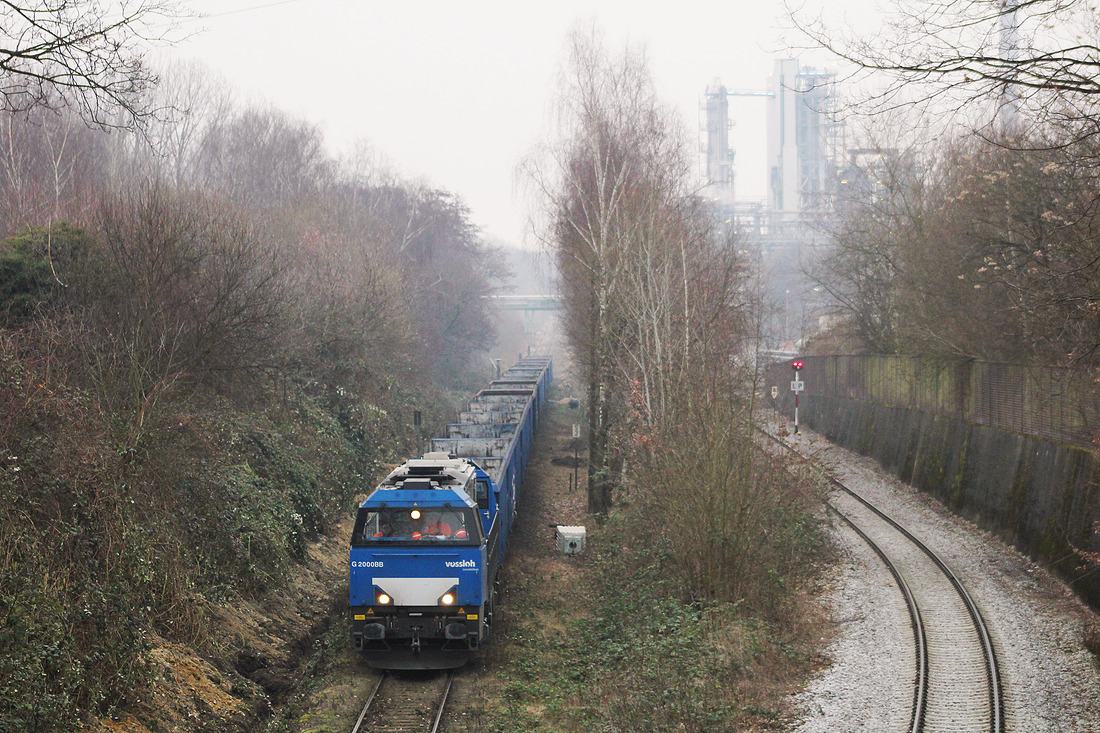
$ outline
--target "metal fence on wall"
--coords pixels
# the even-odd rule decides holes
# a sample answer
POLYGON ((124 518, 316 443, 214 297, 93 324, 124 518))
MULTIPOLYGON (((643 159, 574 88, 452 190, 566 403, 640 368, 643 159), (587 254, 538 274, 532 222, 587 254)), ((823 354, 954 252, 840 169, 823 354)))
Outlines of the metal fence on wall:
MULTIPOLYGON (((1100 398, 1095 377, 1072 370, 975 361, 945 363, 920 357, 835 355, 803 357, 805 365, 799 376, 805 384, 804 399, 812 399, 814 395, 839 397, 927 411, 999 428, 1080 444, 1088 444, 1100 429, 1100 398)), ((779 384, 790 371, 789 362, 775 368, 779 384)))

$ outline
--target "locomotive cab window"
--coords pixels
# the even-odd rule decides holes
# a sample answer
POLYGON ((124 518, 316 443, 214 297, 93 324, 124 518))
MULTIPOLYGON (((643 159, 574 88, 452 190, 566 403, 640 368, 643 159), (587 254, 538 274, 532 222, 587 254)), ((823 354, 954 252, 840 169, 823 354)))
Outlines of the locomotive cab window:
POLYGON ((480 541, 480 524, 475 521, 474 512, 470 507, 456 507, 388 508, 360 508, 353 534, 353 544, 357 546, 397 543, 438 543, 452 545, 477 545, 480 541))
POLYGON ((476 483, 475 497, 479 510, 488 510, 489 506, 489 481, 484 479, 478 479, 476 483))

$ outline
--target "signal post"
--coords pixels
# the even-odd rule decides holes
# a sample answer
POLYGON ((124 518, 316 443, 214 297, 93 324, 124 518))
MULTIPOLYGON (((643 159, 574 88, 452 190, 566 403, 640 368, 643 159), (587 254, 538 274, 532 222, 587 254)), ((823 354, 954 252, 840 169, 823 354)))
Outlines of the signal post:
POLYGON ((794 410, 794 435, 800 434, 799 427, 799 397, 804 388, 804 382, 800 380, 799 373, 805 363, 799 359, 792 362, 792 367, 794 371, 794 381, 791 382, 791 390, 795 393, 794 410))

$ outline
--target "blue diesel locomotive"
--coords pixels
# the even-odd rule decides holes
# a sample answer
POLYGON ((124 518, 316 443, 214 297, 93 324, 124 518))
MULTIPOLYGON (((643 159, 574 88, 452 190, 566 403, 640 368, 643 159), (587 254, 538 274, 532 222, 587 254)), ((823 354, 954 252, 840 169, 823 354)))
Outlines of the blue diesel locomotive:
POLYGON ((371 666, 388 669, 443 669, 463 666, 489 636, 494 609, 496 576, 505 553, 519 491, 552 375, 552 362, 550 358, 525 357, 478 394, 456 424, 448 425, 448 437, 432 439, 429 451, 396 467, 360 506, 352 536, 350 554, 350 605, 352 642, 371 666))

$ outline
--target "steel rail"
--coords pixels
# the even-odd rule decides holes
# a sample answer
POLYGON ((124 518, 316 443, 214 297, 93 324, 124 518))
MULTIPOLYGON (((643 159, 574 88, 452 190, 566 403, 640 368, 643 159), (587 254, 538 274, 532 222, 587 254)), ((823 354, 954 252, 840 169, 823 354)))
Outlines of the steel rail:
POLYGON ((382 673, 373 688, 360 713, 351 733, 358 733, 364 719, 371 705, 375 699, 379 690, 387 676, 387 673, 382 673))
POLYGON ((858 534, 879 557, 894 578, 905 599, 914 636, 915 654, 917 669, 914 685, 914 695, 911 711, 909 733, 919 733, 923 730, 929 684, 928 663, 928 645, 924 625, 916 599, 912 591, 902 576, 900 570, 879 545, 875 542, 846 515, 827 501, 826 506, 858 534))
POLYGON ((940 570, 948 579, 962 599, 973 622, 981 643, 989 687, 990 709, 990 728, 993 733, 1004 733, 1004 700, 997 660, 988 627, 975 602, 958 577, 937 554, 905 528, 856 492, 846 486, 834 477, 825 474, 832 483, 850 495, 897 530, 923 552, 940 570))
MULTIPOLYGON (((989 721, 991 733, 1004 733, 1005 703, 995 651, 988 627, 975 602, 958 577, 930 548, 901 525, 859 494, 848 487, 815 463, 809 464, 834 485, 854 498, 909 540, 931 560, 950 582, 962 600, 973 623, 982 648, 989 693, 990 715, 989 721)), ((762 434, 802 458, 810 460, 790 444, 760 427, 756 426, 762 434)), ((913 728, 914 733, 918 733, 922 728, 913 728)), ((917 720, 915 710, 913 720, 917 720)), ((926 704, 926 697, 922 704, 926 704)))
POLYGON ((990 710, 990 729, 992 733, 1004 733, 1004 701, 996 655, 988 627, 975 602, 958 577, 936 553, 906 529, 867 500, 833 477, 828 476, 831 482, 846 492, 901 533, 925 554, 940 570, 948 579, 962 599, 973 622, 981 643, 989 688, 990 710))
POLYGON ((449 672, 445 687, 431 728, 429 733, 437 733, 440 726, 447 701, 452 687, 454 676, 454 671, 449 672))
MULTIPOLYGON (((449 671, 441 694, 438 701, 434 707, 435 711, 430 723, 429 733, 438 733, 440 728, 448 699, 453 686, 454 672, 449 671)), ((359 733, 361 727, 378 695, 380 689, 385 681, 394 677, 388 672, 383 672, 374 686, 359 714, 351 733, 359 733)))

